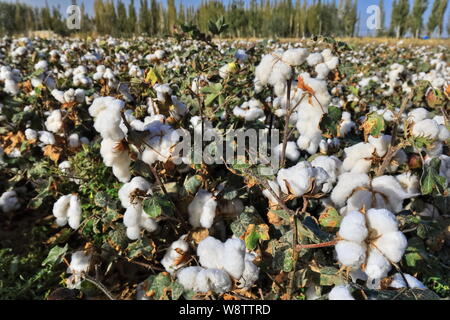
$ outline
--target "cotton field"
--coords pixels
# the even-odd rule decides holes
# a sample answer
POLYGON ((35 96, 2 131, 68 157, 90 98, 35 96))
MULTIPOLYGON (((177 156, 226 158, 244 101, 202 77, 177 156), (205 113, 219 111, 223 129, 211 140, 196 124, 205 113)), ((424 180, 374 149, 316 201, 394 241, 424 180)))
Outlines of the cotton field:
POLYGON ((450 297, 450 220, 449 209, 450 163, 450 72, 448 46, 401 43, 347 43, 324 37, 287 42, 202 39, 187 33, 172 39, 60 38, 48 39, 3 37, 0 44, 0 298, 72 299, 304 300, 440 299, 450 297), (249 143, 226 138, 228 133, 256 133, 259 139, 249 143), (266 148, 268 161, 249 161, 252 154, 266 148), (230 160, 224 149, 234 154, 240 148, 243 152, 230 160))

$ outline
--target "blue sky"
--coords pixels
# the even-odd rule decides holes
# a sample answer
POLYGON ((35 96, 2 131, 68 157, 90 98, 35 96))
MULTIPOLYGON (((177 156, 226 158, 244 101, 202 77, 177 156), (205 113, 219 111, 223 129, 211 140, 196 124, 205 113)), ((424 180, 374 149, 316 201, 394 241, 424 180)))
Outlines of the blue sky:
MULTIPOLYGON (((366 12, 367 8, 371 5, 377 5, 379 2, 379 0, 358 0, 358 7, 360 18, 360 30, 361 34, 365 35, 367 27, 365 26, 365 22, 368 16, 366 12)), ((47 0, 49 5, 51 6, 56 5, 60 5, 62 9, 71 4, 71 0, 47 0)), ((393 0, 385 0, 386 16, 386 23, 390 23, 390 17, 393 0)), ((45 6, 46 0, 19 0, 20 2, 25 3, 36 6, 45 6)), ((200 3, 200 0, 176 0, 177 5, 181 1, 186 5, 196 5, 200 3)), ((94 0, 84 0, 86 7, 90 14, 93 10, 93 6, 94 0)), ((432 5, 435 0, 431 0, 427 11, 424 16, 425 20, 425 24, 428 20, 428 17, 430 13, 432 5)), ((445 21, 444 19, 446 25, 450 11, 450 4, 446 14, 445 21)), ((1 1, 16 2, 16 0, 0 0, 1 1)), ((137 8, 140 0, 135 0, 137 8)), ((232 0, 223 0, 224 3, 228 3, 232 0)), ((128 4, 130 0, 122 0, 127 4, 128 4)), ((166 0, 158 0, 163 3, 166 3, 166 0)), ((80 4, 83 0, 77 0, 80 4)), ((412 7, 413 0, 410 0, 411 5, 412 7)))

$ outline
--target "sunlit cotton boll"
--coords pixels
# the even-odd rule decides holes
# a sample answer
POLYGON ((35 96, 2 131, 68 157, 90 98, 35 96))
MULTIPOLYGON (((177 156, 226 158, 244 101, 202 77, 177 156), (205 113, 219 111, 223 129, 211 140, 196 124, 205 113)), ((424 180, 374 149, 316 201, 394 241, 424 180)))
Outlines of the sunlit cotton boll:
POLYGON ((340 237, 344 239, 349 241, 360 242, 364 241, 368 235, 368 230, 366 226, 366 220, 365 216, 361 213, 357 211, 352 211, 347 214, 343 219, 340 226, 339 233, 340 237))
POLYGON ((195 228, 211 228, 216 214, 217 202, 214 198, 213 195, 205 190, 199 190, 196 195, 192 202, 188 206, 189 217, 189 221, 191 225, 195 228))
POLYGON ((353 296, 351 294, 348 286, 342 285, 338 285, 340 286, 335 286, 330 292, 328 295, 328 299, 331 300, 355 300, 353 296))
MULTIPOLYGON (((410 288, 415 289, 426 290, 427 288, 423 283, 411 275, 406 273, 402 273, 406 279, 406 283, 407 282, 410 288)), ((401 273, 395 273, 393 277, 392 281, 389 286, 389 287, 398 289, 407 287, 407 286, 403 277, 401 273)))
POLYGON ((224 244, 219 240, 209 236, 200 242, 197 248, 197 254, 199 258, 199 262, 203 267, 208 268, 222 269, 224 261, 224 244))
MULTIPOLYGON (((298 148, 296 143, 291 141, 287 141, 286 148, 285 152, 286 158, 292 161, 296 161, 298 160, 300 156, 300 152, 298 148)), ((281 157, 283 147, 283 143, 274 148, 275 155, 277 155, 281 157)))
POLYGON ((51 132, 56 133, 60 131, 63 125, 62 116, 61 110, 53 110, 45 122, 45 126, 47 130, 51 132))
POLYGON ((366 248, 365 244, 361 243, 353 242, 354 241, 341 240, 335 245, 335 249, 337 254, 337 260, 343 265, 347 267, 359 268, 365 260, 366 256, 366 248))
POLYGON ((277 181, 280 187, 281 191, 285 194, 292 194, 299 197, 310 191, 312 187, 312 183, 314 176, 314 171, 311 165, 307 162, 301 162, 293 167, 286 169, 281 169, 278 173, 277 177, 277 181))
POLYGON ((177 270, 184 266, 183 260, 184 256, 189 250, 189 244, 185 241, 186 235, 183 235, 180 239, 172 243, 166 252, 161 262, 164 267, 166 271, 172 274, 177 270))

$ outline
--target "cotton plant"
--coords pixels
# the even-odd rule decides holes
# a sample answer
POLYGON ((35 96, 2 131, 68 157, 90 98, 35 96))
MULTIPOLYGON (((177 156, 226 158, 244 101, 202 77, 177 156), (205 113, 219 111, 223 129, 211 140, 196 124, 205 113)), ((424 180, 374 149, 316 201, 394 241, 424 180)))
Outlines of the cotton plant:
POLYGON ((175 273, 179 269, 184 267, 186 263, 186 256, 189 250, 189 244, 186 240, 187 235, 182 235, 177 241, 173 242, 167 250, 162 260, 161 259, 161 264, 164 266, 165 270, 171 274, 175 273))
POLYGON ((242 240, 234 238, 228 240, 224 243, 219 240, 209 236, 203 240, 198 245, 197 250, 200 266, 194 266, 183 268, 177 272, 177 280, 183 286, 185 290, 191 290, 195 292, 204 293, 211 291, 218 293, 223 293, 232 289, 233 283, 232 279, 237 282, 237 287, 248 290, 254 283, 258 279, 259 269, 253 262, 256 257, 251 253, 247 252, 245 244, 242 240))
POLYGON ((129 182, 124 184, 119 190, 118 195, 122 205, 126 210, 123 218, 123 222, 127 229, 126 230, 127 237, 132 240, 136 240, 140 238, 142 228, 149 232, 153 232, 157 230, 158 226, 157 222, 146 214, 143 208, 143 199, 145 196, 152 195, 152 185, 142 177, 135 177, 129 182))
POLYGON ((67 224, 74 230, 78 229, 80 225, 82 213, 81 202, 77 194, 72 194, 68 195, 63 195, 54 203, 52 212, 56 219, 57 225, 61 227, 67 224))
POLYGON ((217 206, 217 202, 213 194, 205 190, 200 189, 188 207, 189 219, 189 223, 195 228, 204 228, 208 229, 212 227, 216 214, 217 206))
POLYGON ((350 211, 342 220, 338 234, 339 240, 335 246, 338 262, 343 266, 355 270, 362 268, 368 278, 368 285, 377 287, 381 279, 386 277, 391 268, 391 264, 398 263, 401 259, 407 246, 407 240, 403 233, 398 230, 398 223, 393 213, 385 209, 369 209, 366 213, 357 211, 350 211))
POLYGON ((62 104, 72 103, 75 102, 80 104, 84 102, 85 100, 85 90, 79 88, 75 89, 72 88, 65 91, 63 91, 55 89, 51 91, 52 96, 59 102, 62 104))

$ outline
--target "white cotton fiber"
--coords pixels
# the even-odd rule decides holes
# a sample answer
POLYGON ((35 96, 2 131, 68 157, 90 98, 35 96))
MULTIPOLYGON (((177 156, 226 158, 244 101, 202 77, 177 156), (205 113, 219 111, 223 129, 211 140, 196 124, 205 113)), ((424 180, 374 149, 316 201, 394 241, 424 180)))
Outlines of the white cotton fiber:
MULTIPOLYGON (((424 284, 414 277, 409 274, 403 273, 405 274, 403 274, 410 288, 415 289, 417 289, 426 290, 427 288, 424 284)), ((389 286, 392 288, 401 289, 399 288, 404 288, 407 286, 403 277, 400 273, 396 273, 395 275, 394 273, 393 279, 389 286)))
POLYGON ((191 225, 195 228, 211 228, 216 214, 217 203, 212 194, 207 191, 200 189, 193 200, 188 207, 189 217, 189 221, 191 225))
POLYGON ((271 189, 272 192, 268 191, 267 189, 263 190, 263 195, 268 198, 271 203, 278 203, 277 199, 271 194, 273 193, 271 192, 276 193, 274 194, 279 197, 280 195, 280 188, 277 182, 275 181, 269 180, 268 182, 269 186, 271 189))
POLYGON ((343 265, 348 267, 359 268, 364 261, 366 256, 366 249, 364 244, 354 242, 350 241, 342 240, 337 243, 335 247, 336 252, 338 261, 343 265))
POLYGON ((373 196, 372 192, 365 190, 359 190, 355 192, 354 192, 352 196, 347 200, 346 212, 355 211, 359 211, 363 209, 364 208, 368 208, 372 207, 373 197, 373 196))
POLYGON ((351 294, 349 289, 348 286, 342 285, 338 285, 340 286, 335 286, 330 292, 328 295, 328 299, 331 300, 355 300, 351 294))
POLYGON ((236 280, 240 279, 244 271, 245 267, 245 259, 246 249, 244 241, 236 238, 234 239, 228 239, 224 244, 223 263, 223 267, 228 274, 236 280))
MULTIPOLYGON (((386 175, 384 176, 377 177, 372 180, 372 188, 374 192, 380 193, 386 198, 388 199, 390 209, 394 212, 400 212, 403 206, 403 200, 415 196, 414 194, 410 194, 405 191, 395 177, 386 175)), ((378 203, 378 207, 380 207, 378 203)))
POLYGON ((277 177, 277 181, 279 185, 282 192, 286 194, 293 194, 296 196, 301 196, 306 193, 311 189, 314 176, 314 171, 312 167, 309 162, 304 162, 299 163, 293 167, 286 169, 281 169, 278 173, 277 177))
POLYGON ((161 259, 161 264, 164 266, 165 270, 171 274, 173 274, 176 270, 180 268, 184 265, 181 260, 183 256, 189 249, 189 244, 185 240, 186 234, 178 240, 172 243, 166 252, 162 260, 161 259))
POLYGON ((368 222, 369 228, 375 230, 378 235, 381 235, 397 231, 398 229, 398 223, 394 215, 389 210, 385 209, 369 209, 366 214, 368 222))
POLYGON ((194 290, 196 286, 196 280, 197 276, 200 271, 204 270, 203 268, 195 266, 190 266, 192 267, 187 267, 182 269, 177 272, 177 279, 179 283, 183 286, 185 290, 194 290))
POLYGON ((45 126, 47 130, 51 132, 56 133, 60 131, 63 125, 62 118, 62 114, 60 110, 53 110, 48 117, 45 122, 45 126))
POLYGON ((138 226, 132 226, 134 227, 129 227, 126 229, 126 233, 127 237, 131 240, 138 240, 140 237, 140 227, 138 226))
POLYGON ((71 261, 68 269, 71 273, 76 274, 86 273, 88 271, 90 264, 91 258, 91 254, 88 254, 82 251, 75 251, 71 256, 71 261))
POLYGON ((368 256, 366 264, 365 272, 370 279, 380 279, 386 277, 391 268, 389 261, 380 253, 378 249, 374 248, 371 248, 368 253, 368 256))
MULTIPOLYGON (((296 143, 291 141, 288 141, 286 145, 286 150, 285 154, 286 158, 292 161, 297 161, 300 156, 300 151, 299 151, 296 143)), ((275 155, 277 155, 281 157, 283 146, 283 144, 279 144, 274 150, 275 155)))
POLYGON ((79 226, 82 212, 81 205, 80 201, 77 195, 71 195, 70 197, 69 208, 67 212, 69 226, 73 229, 77 229, 79 226))
POLYGON ((347 214, 342 220, 339 231, 339 236, 344 239, 350 241, 359 242, 363 242, 367 238, 368 232, 366 225, 366 221, 365 216, 361 213, 357 211, 352 211, 347 214))
POLYGON ((370 179, 368 175, 364 174, 348 173, 343 173, 339 178, 338 184, 336 186, 333 190, 331 196, 332 201, 339 207, 343 207, 348 197, 352 194, 353 190, 359 187, 368 187, 370 179))
POLYGON ((241 278, 239 280, 239 288, 242 288, 247 290, 250 289, 253 284, 258 280, 259 274, 259 269, 253 262, 253 261, 255 257, 253 254, 246 253, 245 256, 245 264, 244 271, 241 278))
POLYGON ((206 268, 214 268, 219 269, 223 268, 224 258, 223 260, 224 248, 224 244, 219 240, 210 236, 202 240, 198 245, 197 250, 197 254, 199 257, 199 261, 202 266, 206 268))
POLYGON ((383 235, 378 239, 375 242, 376 247, 383 252, 384 255, 392 262, 396 263, 400 261, 404 253, 408 243, 406 238, 402 232, 397 231, 395 232, 391 232, 383 235))
POLYGON ((369 143, 375 148, 375 151, 378 157, 384 157, 386 154, 391 143, 392 137, 389 135, 381 135, 377 138, 370 135, 368 139, 369 143))
POLYGON ((322 62, 323 62, 323 57, 321 53, 312 53, 307 57, 307 61, 308 65, 313 66, 314 66, 322 62))
POLYGON ((297 48, 293 49, 289 49, 283 53, 282 58, 282 60, 292 66, 298 66, 305 62, 306 59, 308 55, 308 50, 303 48, 297 48))
POLYGON ((434 140, 439 137, 440 130, 439 126, 434 120, 430 119, 426 119, 415 123, 412 130, 412 135, 415 137, 424 137, 429 139, 434 140))
POLYGON ((196 291, 203 293, 205 293, 211 290, 217 293, 223 293, 230 290, 232 283, 230 278, 227 273, 221 270, 217 269, 203 269, 197 274, 196 281, 196 291))

